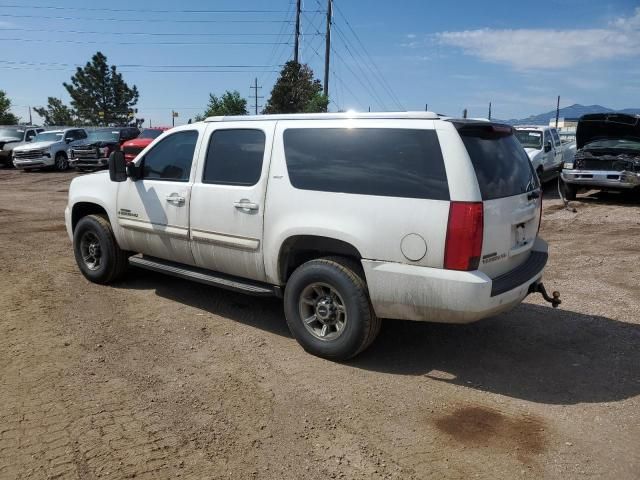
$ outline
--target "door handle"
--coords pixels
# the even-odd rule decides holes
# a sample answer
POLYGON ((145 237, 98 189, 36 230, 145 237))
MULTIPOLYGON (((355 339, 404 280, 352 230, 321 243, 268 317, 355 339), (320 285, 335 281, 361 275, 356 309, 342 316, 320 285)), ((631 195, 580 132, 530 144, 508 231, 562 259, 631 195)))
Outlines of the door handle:
POLYGON ((171 204, 179 206, 184 205, 185 201, 185 197, 184 196, 180 196, 176 194, 174 194, 166 196, 166 201, 171 204))
POLYGON ((233 204, 235 208, 242 211, 247 212, 257 211, 259 209, 259 205, 250 201, 246 199, 241 199, 243 200, 238 201, 233 204))

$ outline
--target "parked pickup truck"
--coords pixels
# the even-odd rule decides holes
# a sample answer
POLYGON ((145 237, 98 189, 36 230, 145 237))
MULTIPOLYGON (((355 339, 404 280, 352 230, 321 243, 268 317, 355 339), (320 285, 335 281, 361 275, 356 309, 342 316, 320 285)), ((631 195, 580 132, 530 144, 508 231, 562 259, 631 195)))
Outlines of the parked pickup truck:
POLYGON ((138 137, 127 141, 122 145, 122 149, 126 161, 128 162, 133 161, 138 154, 148 146, 151 142, 171 127, 152 127, 146 128, 141 131, 138 137))
POLYGON ((87 134, 85 130, 80 128, 69 128, 65 129, 40 132, 31 142, 21 146, 16 147, 13 152, 13 163, 15 167, 27 171, 39 168, 52 168, 58 171, 65 171, 68 167, 68 157, 67 150, 87 138, 87 134))
POLYGON ((557 177, 561 170, 563 162, 573 157, 575 150, 575 142, 562 142, 556 128, 541 126, 519 126, 515 128, 515 134, 525 150, 530 159, 534 169, 543 183, 557 177))
POLYGON ((120 149, 122 144, 138 135, 140 131, 135 127, 107 127, 89 130, 86 140, 75 145, 69 151, 69 165, 79 170, 95 170, 101 168, 106 168, 110 154, 114 151, 120 149))
POLYGON ((44 131, 45 128, 29 126, 0 126, 0 164, 11 167, 13 166, 12 161, 12 154, 15 147, 31 142, 37 133, 44 131))
MULTIPOLYGON (((308 352, 331 359, 347 359, 364 350, 378 334, 381 317, 451 323, 470 323, 514 308, 531 292, 544 292, 541 280, 548 256, 547 244, 538 237, 542 200, 538 178, 510 126, 469 120, 444 119, 431 112, 319 114, 216 117, 166 131, 127 165, 121 151, 112 153, 108 172, 73 179, 64 218, 80 272, 93 283, 110 283, 125 274, 128 264, 219 287, 257 295, 284 296, 285 317, 292 334, 308 352)), ((560 299, 545 297, 556 307, 560 299)))
POLYGON ((636 189, 640 189, 640 116, 618 113, 608 113, 606 114, 588 114, 580 118, 576 132, 577 151, 573 159, 565 161, 561 175, 560 190, 566 200, 574 200, 580 188, 621 191, 636 189))

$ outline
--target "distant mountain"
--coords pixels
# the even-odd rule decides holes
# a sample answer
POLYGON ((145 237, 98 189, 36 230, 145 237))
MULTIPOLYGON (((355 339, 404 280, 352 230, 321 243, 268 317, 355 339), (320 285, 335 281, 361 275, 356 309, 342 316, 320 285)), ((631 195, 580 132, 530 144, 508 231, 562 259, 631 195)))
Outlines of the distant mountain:
MULTIPOLYGON (((640 108, 631 108, 620 110, 615 110, 599 105, 594 105, 586 106, 578 104, 574 104, 560 109, 560 118, 578 118, 585 114, 594 113, 598 113, 621 112, 631 114, 640 114, 640 108)), ((548 125, 550 120, 556 118, 556 110, 547 112, 522 119, 513 119, 502 121, 505 123, 513 125, 521 125, 525 124, 532 125, 548 125)))

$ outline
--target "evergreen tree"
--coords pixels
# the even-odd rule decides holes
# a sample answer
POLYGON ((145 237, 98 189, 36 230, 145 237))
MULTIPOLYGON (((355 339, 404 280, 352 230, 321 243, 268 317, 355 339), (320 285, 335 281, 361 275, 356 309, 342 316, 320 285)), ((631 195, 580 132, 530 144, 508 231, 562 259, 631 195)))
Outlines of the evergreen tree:
POLYGON ((78 124, 74 112, 59 99, 54 97, 48 97, 47 106, 45 107, 34 107, 34 111, 44 119, 44 126, 72 126, 78 124))
POLYGON ((284 66, 276 83, 271 91, 271 95, 263 112, 269 114, 282 113, 327 112, 328 98, 322 94, 322 84, 318 79, 314 79, 314 73, 308 65, 289 60, 284 66))
POLYGON ((0 125, 13 125, 18 124, 19 118, 10 112, 11 106, 11 100, 6 96, 6 92, 0 90, 0 125))
POLYGON ((96 125, 119 125, 128 124, 133 116, 135 106, 139 98, 139 94, 136 85, 130 88, 118 72, 115 65, 109 66, 106 57, 101 52, 97 52, 83 68, 78 67, 76 73, 71 79, 71 84, 63 84, 72 99, 71 103, 74 108, 79 119, 84 123, 96 125))

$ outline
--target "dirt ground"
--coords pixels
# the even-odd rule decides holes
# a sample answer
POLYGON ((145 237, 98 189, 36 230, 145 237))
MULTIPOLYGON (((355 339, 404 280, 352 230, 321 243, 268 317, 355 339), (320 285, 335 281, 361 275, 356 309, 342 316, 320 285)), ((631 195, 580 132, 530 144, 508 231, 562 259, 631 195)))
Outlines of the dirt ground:
POLYGON ((576 213, 562 209, 551 188, 546 196, 542 234, 551 244, 551 258, 545 275, 547 287, 561 291, 564 305, 556 311, 534 296, 513 312, 465 327, 386 320, 375 344, 357 359, 340 365, 307 355, 289 335, 279 300, 253 298, 142 271, 132 271, 124 282, 108 287, 88 283, 77 270, 62 221, 71 173, 0 171, 0 478, 159 479, 314 479, 570 478, 640 479, 640 203, 610 195, 584 197, 573 203, 576 213))

